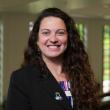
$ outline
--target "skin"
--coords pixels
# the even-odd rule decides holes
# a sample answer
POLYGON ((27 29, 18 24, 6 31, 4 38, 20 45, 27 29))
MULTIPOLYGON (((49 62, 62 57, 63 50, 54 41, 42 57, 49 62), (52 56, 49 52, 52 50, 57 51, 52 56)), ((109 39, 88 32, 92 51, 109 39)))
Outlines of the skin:
POLYGON ((39 38, 37 43, 41 51, 43 59, 45 57, 52 58, 60 56, 62 54, 63 54, 67 47, 67 34, 66 27, 63 21, 64 20, 59 19, 61 18, 53 17, 48 17, 44 18, 41 22, 39 32, 39 38))
POLYGON ((50 17, 45 17, 41 22, 38 35, 38 39, 37 44, 41 52, 42 57, 44 61, 47 65, 47 66, 51 72, 57 80, 66 80, 66 78, 64 74, 60 74, 63 72, 61 72, 62 68, 62 58, 63 54, 65 51, 67 47, 68 34, 66 28, 65 24, 63 20, 57 17, 49 16, 50 17))

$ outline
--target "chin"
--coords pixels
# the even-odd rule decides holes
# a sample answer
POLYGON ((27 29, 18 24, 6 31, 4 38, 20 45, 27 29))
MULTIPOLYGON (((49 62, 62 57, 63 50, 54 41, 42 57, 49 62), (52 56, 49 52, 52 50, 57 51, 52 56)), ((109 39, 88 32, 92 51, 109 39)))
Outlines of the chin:
POLYGON ((65 51, 61 51, 59 52, 47 52, 42 54, 43 57, 51 59, 51 58, 55 59, 53 58, 61 58, 63 55, 65 51))
POLYGON ((61 56, 64 54, 58 54, 54 55, 50 54, 52 55, 46 55, 45 57, 52 59, 57 58, 63 57, 61 56))

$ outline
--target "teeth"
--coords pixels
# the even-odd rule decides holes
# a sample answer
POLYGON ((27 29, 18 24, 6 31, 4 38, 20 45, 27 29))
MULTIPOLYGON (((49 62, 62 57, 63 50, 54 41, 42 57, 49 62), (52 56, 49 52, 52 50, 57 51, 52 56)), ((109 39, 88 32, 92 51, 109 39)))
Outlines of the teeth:
POLYGON ((47 47, 53 48, 57 48, 61 45, 50 45, 47 47))

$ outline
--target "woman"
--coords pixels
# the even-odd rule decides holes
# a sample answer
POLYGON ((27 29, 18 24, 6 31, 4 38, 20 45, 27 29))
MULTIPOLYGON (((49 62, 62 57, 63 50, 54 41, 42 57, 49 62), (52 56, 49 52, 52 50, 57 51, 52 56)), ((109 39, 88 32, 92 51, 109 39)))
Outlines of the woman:
POLYGON ((27 48, 24 54, 24 61, 21 69, 14 72, 11 77, 7 101, 7 110, 74 110, 93 110, 97 109, 98 105, 98 85, 94 79, 94 75, 92 71, 88 60, 88 56, 84 49, 83 43, 81 42, 79 34, 74 23, 73 19, 64 12, 59 9, 55 8, 49 8, 42 11, 34 24, 33 29, 30 35, 27 48))

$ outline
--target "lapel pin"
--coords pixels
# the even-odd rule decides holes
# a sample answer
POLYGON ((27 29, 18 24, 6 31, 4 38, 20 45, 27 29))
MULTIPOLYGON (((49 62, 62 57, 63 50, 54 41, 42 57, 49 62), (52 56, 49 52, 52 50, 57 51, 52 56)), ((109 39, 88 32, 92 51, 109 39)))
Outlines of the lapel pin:
POLYGON ((59 92, 55 92, 55 99, 58 100, 62 100, 63 99, 60 94, 59 92))

